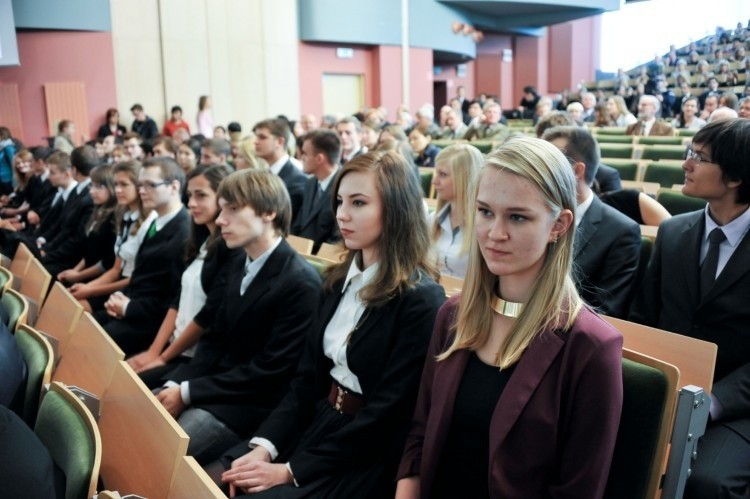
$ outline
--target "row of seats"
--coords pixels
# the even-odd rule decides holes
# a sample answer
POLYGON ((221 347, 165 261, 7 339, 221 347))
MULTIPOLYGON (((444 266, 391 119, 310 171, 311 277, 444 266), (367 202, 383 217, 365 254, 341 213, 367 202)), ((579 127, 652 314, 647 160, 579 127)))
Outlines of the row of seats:
POLYGON ((93 497, 99 478, 106 489, 115 490, 121 494, 135 494, 146 497, 181 498, 189 497, 224 498, 223 493, 208 477, 193 458, 186 455, 188 437, 126 363, 122 351, 59 282, 50 287, 51 277, 22 243, 7 269, 0 270, 0 284, 3 288, 2 300, 8 310, 17 342, 22 347, 29 372, 23 415, 25 419, 45 428, 57 452, 50 451, 53 459, 65 472, 68 483, 66 499, 93 497), (71 398, 77 402, 82 397, 87 403, 78 419, 89 426, 88 439, 80 431, 67 438, 53 437, 55 424, 71 425, 71 416, 60 416, 62 401, 71 398), (29 313, 36 304, 42 304, 34 321, 29 313), (42 386, 51 382, 50 391, 43 395, 42 386), (81 464, 91 467, 83 478, 81 464), (42 403, 37 405, 41 393, 42 403))

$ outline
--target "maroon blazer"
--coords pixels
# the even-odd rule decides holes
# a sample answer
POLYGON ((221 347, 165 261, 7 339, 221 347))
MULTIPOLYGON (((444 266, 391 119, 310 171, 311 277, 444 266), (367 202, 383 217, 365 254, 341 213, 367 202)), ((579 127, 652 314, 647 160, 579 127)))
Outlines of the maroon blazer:
MULTIPOLYGON (((605 489, 618 429, 622 405, 622 335, 588 308, 583 307, 570 330, 548 330, 534 340, 523 354, 499 400, 491 420, 489 449, 490 465, 488 472, 489 490, 492 497, 515 498, 548 497, 601 498, 605 489)), ((429 498, 451 422, 456 394, 469 357, 469 350, 458 351, 443 362, 435 362, 435 357, 449 346, 453 335, 450 330, 458 310, 458 297, 454 296, 439 311, 422 379, 414 417, 397 478, 420 475, 421 497, 429 498)))

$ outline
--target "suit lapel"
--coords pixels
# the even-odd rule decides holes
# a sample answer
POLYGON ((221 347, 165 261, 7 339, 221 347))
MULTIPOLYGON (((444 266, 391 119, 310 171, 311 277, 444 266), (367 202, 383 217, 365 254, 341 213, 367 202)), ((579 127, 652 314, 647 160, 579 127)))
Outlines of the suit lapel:
POLYGON ((695 307, 700 301, 700 258, 701 238, 703 233, 704 219, 703 212, 698 216, 693 218, 691 222, 685 228, 680 237, 676 247, 679 251, 684 252, 682 259, 682 274, 686 281, 685 285, 690 296, 690 303, 695 307))
POLYGON ((334 182, 331 180, 323 193, 317 193, 319 187, 317 179, 312 179, 314 180, 311 184, 311 188, 308 193, 310 198, 308 209, 302 211, 307 214, 303 223, 303 227, 307 226, 325 206, 330 200, 331 190, 334 182))
POLYGON ((711 288, 701 302, 701 306, 707 302, 720 295, 735 282, 746 274, 750 269, 750 237, 746 233, 724 268, 711 288))
POLYGON ((563 339, 552 331, 547 331, 534 340, 523 354, 497 404, 489 426, 493 429, 490 433, 491 460, 498 451, 504 440, 512 428, 565 343, 563 339))
POLYGON ((595 235, 598 229, 598 225, 602 218, 602 208, 601 203, 595 196, 592 203, 580 223, 577 229, 577 233, 575 239, 575 246, 574 259, 578 258, 594 235, 595 235))

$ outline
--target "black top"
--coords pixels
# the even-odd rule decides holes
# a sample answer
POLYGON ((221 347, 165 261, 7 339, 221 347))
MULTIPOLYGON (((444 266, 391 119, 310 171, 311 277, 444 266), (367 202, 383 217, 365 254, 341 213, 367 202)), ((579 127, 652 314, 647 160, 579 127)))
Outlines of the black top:
POLYGON ((118 123, 116 127, 116 131, 114 132, 111 130, 109 124, 105 123, 99 127, 97 134, 97 139, 103 139, 110 135, 113 135, 117 137, 122 137, 126 132, 126 128, 122 125, 118 123))
POLYGON ((645 225, 640 211, 639 200, 640 191, 633 189, 625 189, 620 191, 608 192, 600 196, 601 201, 629 217, 640 225, 645 225))
POLYGON ((434 167, 436 157, 441 149, 433 144, 429 144, 422 153, 415 158, 415 162, 417 166, 428 167, 434 167))
POLYGON ((470 356, 456 396, 452 419, 438 471, 433 498, 450 498, 465 497, 474 499, 489 498, 488 480, 489 460, 489 434, 491 419, 498 401, 510 378, 515 366, 502 370, 481 361, 474 351, 470 356))

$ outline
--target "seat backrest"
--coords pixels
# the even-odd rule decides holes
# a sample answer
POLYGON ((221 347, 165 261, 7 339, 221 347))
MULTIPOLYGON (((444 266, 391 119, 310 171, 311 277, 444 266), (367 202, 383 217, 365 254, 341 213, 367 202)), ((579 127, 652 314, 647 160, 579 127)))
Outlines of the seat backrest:
POLYGON ((0 267, 0 296, 5 289, 12 288, 13 284, 13 275, 7 268, 0 267))
POLYGON ((66 348, 65 352, 61 357, 53 375, 53 379, 84 389, 101 399, 112 378, 115 369, 119 361, 123 360, 125 355, 121 350, 90 314, 84 313, 78 322, 66 348))
POLYGON ((600 147, 602 163, 607 164, 607 158, 633 158, 634 147, 629 144, 619 144, 601 143, 600 147))
POLYGON ((7 289, 5 291, 0 299, 7 312, 9 317, 7 326, 10 331, 15 331, 19 324, 25 324, 28 313, 28 303, 25 298, 13 289, 7 289))
POLYGON ((289 245, 297 252, 302 255, 311 255, 314 242, 310 239, 292 235, 288 235, 286 239, 289 245))
POLYGON ((116 367, 109 387, 106 391, 101 406, 99 426, 104 446, 102 460, 101 475, 105 488, 118 491, 122 494, 136 494, 151 498, 167 497, 173 476, 181 460, 186 454, 189 439, 186 434, 125 362, 120 360, 116 367))
POLYGON ((716 344, 620 319, 604 316, 602 317, 622 333, 626 349, 656 358, 675 366, 679 369, 681 386, 693 385, 703 388, 706 392, 710 393, 712 387, 714 370, 717 352, 716 344))
POLYGON ((639 162, 637 161, 626 159, 618 159, 612 158, 605 161, 602 161, 602 163, 617 170, 622 180, 628 180, 635 181, 637 178, 639 167, 639 162))
POLYGON ((656 200, 665 207, 672 216, 699 210, 705 208, 706 200, 690 196, 685 195, 678 191, 670 189, 660 189, 657 193, 656 200))
POLYGON ((670 159, 675 160, 684 159, 686 152, 686 147, 681 145, 642 145, 641 159, 648 160, 670 159))
POLYGON ((648 163, 645 170, 643 180, 646 182, 657 182, 663 187, 670 187, 675 184, 683 183, 685 176, 684 170, 680 167, 669 164, 663 164, 657 161, 648 163))
POLYGON ((180 460, 171 485, 167 499, 181 499, 191 497, 199 497, 202 499, 224 499, 226 496, 216 484, 211 479, 192 456, 185 456, 180 460))
POLYGON ((623 408, 609 477, 604 496, 608 498, 637 499, 655 497, 660 484, 660 479, 668 442, 671 434, 679 380, 679 371, 676 367, 661 361, 623 349, 623 408))
POLYGON ((15 339, 27 367, 27 377, 22 410, 22 418, 32 428, 36 419, 39 406, 39 401, 43 386, 49 383, 51 378, 53 362, 53 354, 51 345, 42 335, 28 325, 20 325, 15 334, 15 339))
POLYGON ((638 139, 638 143, 644 145, 681 145, 683 140, 681 137, 671 136, 639 136, 638 139))
POLYGON ((596 136, 596 141, 601 144, 608 143, 633 144, 634 137, 629 135, 603 134, 596 136))
POLYGON ((34 257, 29 248, 24 243, 20 243, 17 248, 10 267, 11 272, 17 277, 23 279, 31 262, 34 257))
POLYGON ((62 469, 66 478, 66 499, 83 499, 92 497, 96 490, 102 453, 102 442, 97 425, 91 414, 82 402, 62 384, 54 382, 50 385, 50 390, 43 398, 34 430, 49 452, 56 465, 62 469))
POLYGON ((41 307, 47 295, 51 281, 51 275, 37 259, 33 258, 28 267, 26 274, 19 287, 19 291, 30 299, 36 302, 37 307, 41 307))
POLYGON ((35 324, 36 329, 55 338, 58 342, 58 355, 64 355, 66 349, 73 331, 83 313, 83 308, 77 300, 66 290, 62 284, 56 282, 53 286, 40 312, 35 324))
POLYGON ((343 256, 346 252, 346 249, 338 245, 327 243, 322 243, 316 255, 321 258, 335 262, 339 262, 343 256))
POLYGON ((325 269, 336 262, 331 262, 316 256, 312 255, 304 255, 305 260, 316 270, 321 278, 323 278, 325 269))
POLYGON ((432 182, 434 170, 433 168, 425 167, 419 167, 420 180, 424 198, 425 197, 431 197, 432 189, 432 182))

